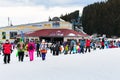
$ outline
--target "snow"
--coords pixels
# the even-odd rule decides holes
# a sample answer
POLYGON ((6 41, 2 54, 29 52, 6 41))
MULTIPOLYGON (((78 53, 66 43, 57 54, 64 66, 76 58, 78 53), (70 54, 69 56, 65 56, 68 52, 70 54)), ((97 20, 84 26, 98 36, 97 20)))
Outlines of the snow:
POLYGON ((46 60, 44 61, 43 62, 41 58, 37 58, 35 54, 34 58, 35 57, 34 61, 30 62, 28 57, 25 57, 24 62, 18 62, 18 60, 16 56, 15 55, 16 50, 15 49, 11 56, 11 63, 9 64, 3 64, 3 57, 4 56, 0 55, 0 80, 119 80, 120 78, 119 74, 120 74, 120 53, 120 48, 113 48, 115 49, 110 49, 98 50, 90 52, 83 54, 72 54, 64 55, 62 54, 58 56, 53 56, 49 53, 47 53, 46 60))
POLYGON ((71 33, 69 33, 68 36, 77 36, 75 34, 71 33))

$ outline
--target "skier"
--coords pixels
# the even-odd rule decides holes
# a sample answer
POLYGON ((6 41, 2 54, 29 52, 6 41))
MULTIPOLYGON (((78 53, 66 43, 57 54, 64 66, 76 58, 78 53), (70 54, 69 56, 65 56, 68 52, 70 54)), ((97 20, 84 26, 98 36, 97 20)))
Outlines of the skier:
POLYGON ((86 48, 85 52, 87 52, 87 49, 89 53, 91 51, 90 48, 91 40, 89 39, 87 39, 86 42, 86 48))
POLYGON ((17 47, 18 53, 18 60, 23 62, 24 57, 25 45, 21 39, 19 43, 18 41, 17 47))
POLYGON ((60 42, 56 42, 55 49, 55 55, 58 56, 60 52, 60 42))
POLYGON ((67 42, 65 46, 64 53, 65 55, 68 54, 69 48, 68 44, 67 42))
POLYGON ((38 40, 36 44, 36 45, 37 57, 39 57, 40 56, 41 58, 40 50, 39 52, 40 44, 38 40))
POLYGON ((43 61, 46 59, 47 47, 47 45, 44 39, 43 39, 41 44, 40 47, 41 56, 43 61))
POLYGON ((33 61, 34 59, 34 57, 35 45, 33 41, 34 40, 30 40, 30 42, 28 44, 28 49, 30 61, 33 61))
POLYGON ((80 44, 78 42, 76 46, 77 52, 75 53, 80 53, 80 44))
POLYGON ((82 39, 80 41, 80 53, 81 53, 85 54, 84 53, 85 41, 84 37, 83 36, 82 39))
POLYGON ((75 48, 74 44, 75 46, 76 44, 75 40, 71 40, 70 43, 69 47, 70 53, 70 55, 72 51, 74 54, 73 50, 74 52, 73 47, 75 50, 74 46, 75 48))
POLYGON ((76 45, 74 45, 73 48, 72 53, 73 51, 73 54, 77 53, 76 45))
POLYGON ((105 43, 104 39, 104 37, 101 42, 101 49, 104 49, 104 41, 105 43))
POLYGON ((2 48, 2 43, 0 41, 0 54, 1 56, 2 48))
POLYGON ((12 46, 9 41, 8 38, 3 45, 3 49, 4 59, 4 64, 10 63, 10 55, 12 52, 12 46))

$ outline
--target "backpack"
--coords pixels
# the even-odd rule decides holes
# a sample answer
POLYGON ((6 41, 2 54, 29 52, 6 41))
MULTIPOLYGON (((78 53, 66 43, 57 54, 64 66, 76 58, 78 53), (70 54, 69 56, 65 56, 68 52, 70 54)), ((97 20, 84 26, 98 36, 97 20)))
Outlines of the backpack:
POLYGON ((31 44, 30 43, 29 50, 33 50, 33 45, 31 44))

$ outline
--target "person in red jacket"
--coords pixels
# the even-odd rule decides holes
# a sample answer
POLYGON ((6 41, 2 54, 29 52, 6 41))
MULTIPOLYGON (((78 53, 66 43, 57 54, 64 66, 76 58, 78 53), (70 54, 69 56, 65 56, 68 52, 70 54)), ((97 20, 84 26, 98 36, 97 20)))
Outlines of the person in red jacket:
POLYGON ((101 42, 101 49, 104 49, 104 41, 105 43, 104 39, 104 37, 101 42))
POLYGON ((10 55, 12 52, 12 46, 9 41, 10 40, 6 40, 4 44, 3 43, 3 48, 4 60, 4 64, 9 63, 10 63, 10 55))
POLYGON ((90 47, 91 41, 92 40, 88 39, 86 41, 86 48, 85 52, 87 52, 87 49, 89 53, 90 51, 90 47))

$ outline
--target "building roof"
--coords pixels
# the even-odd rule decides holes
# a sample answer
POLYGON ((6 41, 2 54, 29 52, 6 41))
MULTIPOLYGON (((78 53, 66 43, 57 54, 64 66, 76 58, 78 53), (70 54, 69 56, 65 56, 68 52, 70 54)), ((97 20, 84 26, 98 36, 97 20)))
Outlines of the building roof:
POLYGON ((55 17, 51 20, 54 21, 60 21, 60 18, 59 17, 55 17))
POLYGON ((42 30, 38 30, 33 32, 25 33, 25 35, 23 36, 28 37, 59 37, 72 36, 78 36, 87 37, 88 35, 82 32, 78 32, 70 29, 40 29, 42 30))

